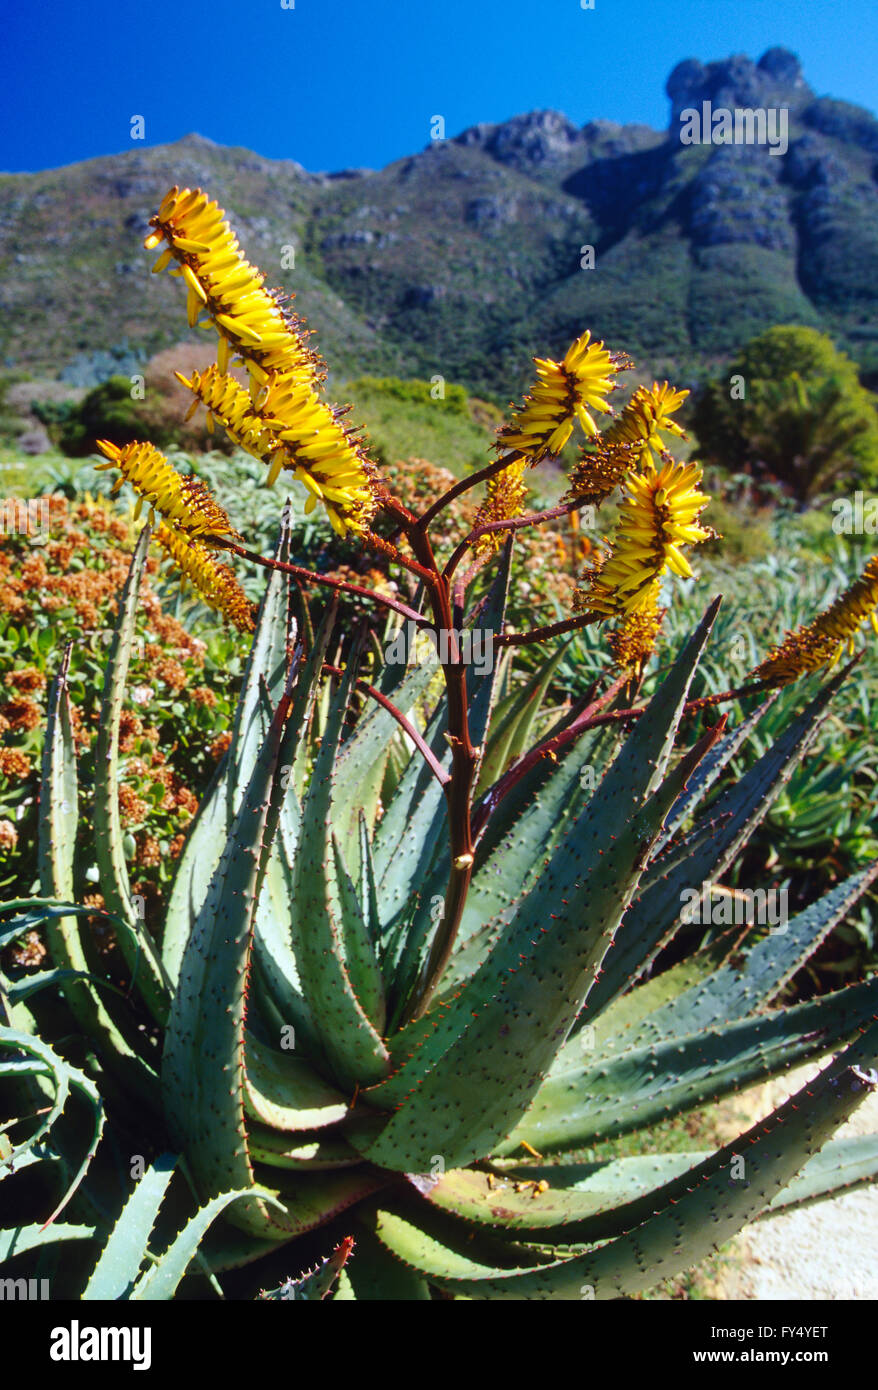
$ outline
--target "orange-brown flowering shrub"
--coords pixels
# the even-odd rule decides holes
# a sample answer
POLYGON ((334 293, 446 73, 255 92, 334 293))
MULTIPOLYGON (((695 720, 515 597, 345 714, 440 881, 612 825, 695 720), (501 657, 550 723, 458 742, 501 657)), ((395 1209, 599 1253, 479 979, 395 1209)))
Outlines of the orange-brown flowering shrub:
MULTIPOLYGON (((108 646, 117 611, 117 601, 129 569, 134 532, 128 520, 107 503, 87 498, 78 502, 49 497, 47 534, 0 534, 0 880, 5 896, 26 895, 36 882, 36 812, 48 689, 69 642, 72 731, 83 774, 80 790, 80 869, 86 876, 91 866, 90 781, 108 646)), ((236 678, 209 655, 210 640, 221 643, 222 664, 237 670, 242 641, 227 631, 196 637, 162 605, 158 560, 150 560, 140 595, 138 627, 120 733, 121 776, 119 799, 130 869, 140 877, 140 892, 158 903, 171 876, 184 833, 222 750, 236 678)))

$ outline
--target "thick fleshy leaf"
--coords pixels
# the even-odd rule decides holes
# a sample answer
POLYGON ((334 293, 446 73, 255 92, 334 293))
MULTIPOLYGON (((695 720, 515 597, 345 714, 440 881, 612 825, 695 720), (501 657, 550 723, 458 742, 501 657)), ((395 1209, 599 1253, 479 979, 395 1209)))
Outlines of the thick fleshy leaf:
MULTIPOLYGON (((204 903, 186 947, 165 1040, 162 1081, 167 1113, 174 1139, 186 1153, 197 1181, 207 1196, 254 1186, 247 1146, 243 1103, 245 998, 255 909, 266 855, 264 840, 274 778, 282 744, 282 703, 265 740, 204 903)), ((235 1216, 255 1223, 254 1234, 273 1236, 275 1215, 256 1198, 252 1203, 240 1203, 235 1216)))
POLYGON ((332 842, 344 964, 354 993, 364 1013, 379 1035, 384 1031, 386 1019, 386 1002, 383 979, 374 945, 367 914, 345 863, 338 840, 333 833, 332 842))
POLYGON ((458 1166, 491 1151, 538 1089, 577 1014, 594 973, 610 943, 655 834, 701 750, 686 759, 653 797, 649 793, 660 782, 690 681, 716 610, 714 606, 675 664, 589 804, 482 967, 452 1002, 438 1004, 404 1034, 413 1045, 413 1059, 366 1097, 383 1103, 404 1101, 377 1140, 364 1149, 374 1162, 415 1172, 428 1172, 434 1154, 442 1154, 447 1167, 458 1166))
POLYGON ((131 1294, 132 1301, 155 1301, 171 1299, 196 1255, 203 1237, 217 1217, 243 1198, 250 1202, 255 1194, 271 1207, 279 1205, 271 1192, 258 1188, 243 1192, 228 1192, 215 1196, 195 1214, 163 1254, 156 1256, 155 1261, 139 1280, 131 1294))
MULTIPOLYGON (((371 831, 375 821, 385 767, 393 733, 399 726, 393 715, 382 705, 365 696, 367 706, 361 714, 354 732, 340 745, 336 765, 336 795, 334 827, 344 854, 352 872, 358 873, 360 868, 353 850, 358 849, 359 817, 362 812, 371 831)), ((437 664, 431 660, 408 668, 400 664, 405 677, 393 688, 393 702, 403 715, 410 716, 413 708, 425 694, 437 671, 437 664)), ((378 689, 389 695, 381 686, 390 682, 379 682, 378 689)))
POLYGON ((793 1064, 821 1055, 865 1026, 878 1011, 878 976, 868 981, 805 1004, 723 1024, 715 1023, 694 1033, 666 1033, 661 1040, 606 1056, 594 1055, 577 1067, 550 1077, 540 1089, 527 1114, 497 1149, 498 1154, 513 1154, 523 1141, 542 1153, 572 1149, 653 1124, 788 1069, 793 1064))
POLYGON ((301 829, 293 870, 293 896, 296 910, 294 948, 302 986, 308 999, 323 1050, 339 1083, 346 1086, 373 1083, 387 1073, 389 1057, 385 1046, 355 993, 344 955, 343 918, 335 869, 331 834, 335 753, 357 658, 351 658, 348 675, 332 705, 326 732, 321 742, 308 791, 303 804, 301 829))
POLYGON ((0 1026, 0 1077, 14 1078, 18 1075, 31 1075, 46 1078, 53 1088, 53 1097, 35 1130, 20 1144, 4 1155, 4 1162, 14 1162, 18 1156, 35 1148, 48 1134, 64 1110, 72 1090, 81 1096, 91 1108, 94 1119, 89 1144, 61 1200, 46 1223, 51 1224, 70 1201, 82 1182, 97 1148, 104 1128, 105 1112, 100 1093, 92 1079, 69 1063, 42 1039, 11 1028, 0 1026), (24 1052, 24 1060, 9 1056, 9 1052, 24 1052))
POLYGON ((7 1229, 0 1229, 0 1263, 43 1246, 50 1246, 58 1242, 96 1239, 98 1234, 93 1226, 57 1222, 51 1225, 37 1224, 7 1229))
POLYGON ((295 1134, 282 1133, 251 1122, 248 1126, 248 1145, 252 1160, 272 1167, 300 1171, 317 1171, 349 1168, 363 1164, 360 1155, 340 1138, 317 1131, 307 1131, 295 1134))
POLYGON ((562 644, 537 670, 525 685, 510 697, 504 711, 499 711, 491 730, 476 792, 477 796, 485 793, 502 774, 510 762, 526 747, 547 689, 566 652, 567 644, 562 644))
POLYGON ((167 1154, 157 1159, 136 1182, 131 1194, 107 1240, 82 1296, 84 1300, 115 1300, 129 1298, 148 1254, 151 1234, 161 1205, 177 1164, 177 1155, 167 1154))
POLYGON ((136 619, 140 584, 144 570, 150 536, 149 527, 144 527, 139 535, 128 576, 119 600, 119 613, 107 663, 95 754, 94 807, 94 841, 102 894, 108 910, 123 918, 130 926, 130 932, 120 934, 118 940, 135 985, 156 1020, 164 1025, 168 1017, 171 989, 158 948, 133 903, 125 858, 118 795, 120 778, 119 759, 119 729, 136 619))
POLYGON ((355 1242, 352 1237, 345 1237, 335 1248, 332 1254, 324 1258, 315 1269, 297 1278, 290 1278, 274 1289, 261 1292, 260 1299, 276 1301, 321 1301, 330 1297, 334 1286, 353 1250, 355 1242))
MULTIPOLYGON (((78 816, 77 774, 67 679, 68 657, 51 689, 43 754, 39 815, 38 866, 41 892, 47 899, 72 899, 74 891, 73 862, 78 816)), ((120 1032, 90 970, 80 934, 78 914, 60 918, 53 911, 46 916, 46 941, 57 970, 49 973, 59 983, 73 1015, 81 1029, 101 1050, 103 1057, 125 1085, 137 1090, 154 1109, 159 1105, 158 1078, 120 1032)), ((22 985, 40 988, 47 981, 22 981, 22 985)))
MULTIPOLYGON (((280 570, 270 570, 264 589, 232 726, 228 760, 229 791, 227 813, 229 826, 251 777, 267 732, 264 694, 272 709, 278 704, 284 689, 288 668, 288 652, 296 644, 297 628, 292 606, 292 581, 289 575, 280 570)), ((285 509, 274 553, 275 560, 289 561, 290 527, 285 509)))
POLYGON ((821 1152, 810 1160, 796 1179, 772 1200, 759 1218, 767 1218, 835 1197, 878 1181, 878 1134, 854 1136, 830 1141, 821 1152))
POLYGON ((162 943, 162 959, 170 980, 177 986, 183 955, 194 923, 205 902, 211 879, 219 863, 227 834, 229 807, 229 760, 226 752, 220 761, 198 807, 179 860, 167 906, 162 943))
POLYGON ((245 1037, 245 1080, 244 1105, 249 1114, 275 1130, 288 1134, 322 1128, 337 1123, 347 1115, 348 1103, 343 1095, 315 1074, 306 1060, 293 1050, 283 1053, 270 1048, 248 1033, 245 1037))
POLYGON ((850 877, 787 922, 780 923, 734 964, 728 964, 646 1016, 639 1025, 611 1044, 614 1049, 644 1047, 653 1042, 753 1015, 772 1000, 875 879, 878 867, 876 863, 850 877))
POLYGON ((638 893, 628 909, 602 975, 588 996, 587 1021, 591 1022, 610 1001, 634 983, 680 926, 685 892, 717 880, 764 815, 797 764, 812 745, 829 702, 844 676, 839 675, 827 684, 745 776, 718 797, 695 826, 691 846, 666 870, 662 856, 644 872, 638 893))
POLYGON ((654 853, 658 854, 686 820, 703 800, 731 760, 742 747, 777 699, 777 692, 772 692, 764 702, 748 717, 739 721, 709 753, 693 776, 688 787, 671 809, 664 828, 657 840, 654 853))
POLYGON ((766 1208, 865 1097, 869 1086, 861 1080, 862 1070, 878 1057, 878 1024, 874 1024, 851 1047, 768 1118, 711 1157, 658 1190, 628 1204, 625 1215, 626 1232, 596 1250, 525 1270, 491 1268, 466 1254, 466 1239, 451 1245, 423 1229, 423 1224, 379 1207, 374 1219, 378 1237, 397 1257, 449 1291, 488 1299, 606 1299, 635 1293, 700 1261, 766 1208))

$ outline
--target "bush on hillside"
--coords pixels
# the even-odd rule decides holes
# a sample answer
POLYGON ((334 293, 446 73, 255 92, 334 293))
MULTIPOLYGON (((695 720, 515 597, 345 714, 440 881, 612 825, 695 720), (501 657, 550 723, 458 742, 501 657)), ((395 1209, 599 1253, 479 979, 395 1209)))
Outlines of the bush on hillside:
MULTIPOLYGON (((90 787, 108 645, 116 619, 118 596, 128 573, 135 534, 131 523, 101 500, 73 502, 56 495, 44 500, 49 522, 34 534, 0 534, 0 882, 4 899, 30 895, 37 877, 36 830, 40 768, 49 686, 70 643, 69 687, 74 739, 80 759, 79 862, 87 877, 94 855, 90 787)), ((165 892, 193 813, 224 749, 245 647, 241 634, 223 632, 216 619, 201 638, 186 630, 162 598, 157 560, 151 558, 141 590, 131 668, 122 719, 119 801, 133 891, 143 896, 147 908, 165 892)))
POLYGON ((749 343, 731 365, 725 378, 709 383, 695 404, 691 421, 704 457, 734 471, 747 471, 757 478, 776 479, 802 504, 835 484, 869 484, 878 481, 878 412, 873 395, 860 384, 855 364, 824 334, 808 327, 780 326, 763 333, 749 343))

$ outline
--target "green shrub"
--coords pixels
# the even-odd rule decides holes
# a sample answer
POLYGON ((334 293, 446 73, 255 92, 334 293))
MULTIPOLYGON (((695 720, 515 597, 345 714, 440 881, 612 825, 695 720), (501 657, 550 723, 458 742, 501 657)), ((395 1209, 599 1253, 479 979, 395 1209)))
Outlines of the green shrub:
POLYGON ((692 413, 692 424, 706 458, 732 470, 749 470, 755 477, 776 478, 801 503, 836 483, 869 483, 878 479, 878 416, 873 395, 860 385, 855 365, 825 335, 806 327, 780 326, 753 339, 731 365, 726 377, 712 382, 702 391, 692 413))
POLYGON ((125 377, 115 376, 91 390, 78 405, 70 403, 49 407, 45 405, 39 407, 40 418, 50 427, 54 426, 60 446, 68 455, 81 456, 93 453, 96 439, 108 439, 117 444, 124 445, 137 439, 143 433, 143 417, 131 395, 131 382, 125 377))
POLYGON ((392 377, 378 378, 365 376, 348 383, 349 388, 354 394, 363 393, 387 396, 397 400, 432 405, 436 404, 463 416, 468 413, 468 394, 463 386, 450 383, 433 383, 420 379, 404 380, 392 377))

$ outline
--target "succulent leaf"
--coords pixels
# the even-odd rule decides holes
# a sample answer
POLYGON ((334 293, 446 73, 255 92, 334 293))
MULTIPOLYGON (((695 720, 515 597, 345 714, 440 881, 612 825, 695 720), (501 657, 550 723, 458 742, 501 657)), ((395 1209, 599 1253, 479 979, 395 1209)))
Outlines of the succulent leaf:
POLYGON ((108 909, 129 923, 132 931, 119 935, 120 947, 144 1000, 157 1021, 165 1023, 170 1006, 171 986, 163 967, 157 946, 133 904, 126 865, 118 800, 119 770, 119 732, 125 684, 129 666, 140 588, 150 536, 149 527, 144 527, 140 533, 119 604, 119 613, 108 659, 95 753, 94 814, 95 846, 102 894, 108 909))

